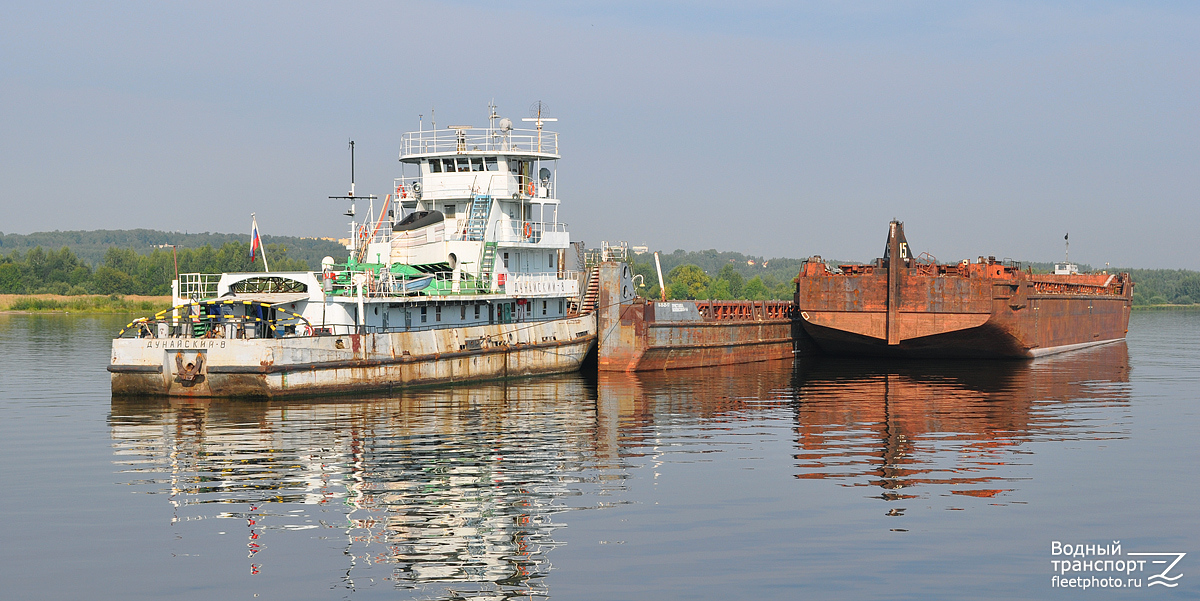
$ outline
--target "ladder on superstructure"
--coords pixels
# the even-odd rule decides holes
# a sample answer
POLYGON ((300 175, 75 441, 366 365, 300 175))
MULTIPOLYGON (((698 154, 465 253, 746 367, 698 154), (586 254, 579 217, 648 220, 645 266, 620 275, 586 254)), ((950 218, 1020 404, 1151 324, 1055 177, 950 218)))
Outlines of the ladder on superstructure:
POLYGON ((595 265, 591 269, 588 274, 586 287, 579 310, 579 314, 586 314, 595 311, 599 295, 599 265, 595 265))
POLYGON ((475 194, 468 213, 468 221, 465 228, 464 240, 473 241, 483 241, 485 236, 491 209, 492 200, 491 195, 475 194))
POLYGON ((496 256, 497 244, 494 242, 485 242, 483 248, 481 262, 480 277, 481 285, 489 292, 491 288, 492 274, 496 256))

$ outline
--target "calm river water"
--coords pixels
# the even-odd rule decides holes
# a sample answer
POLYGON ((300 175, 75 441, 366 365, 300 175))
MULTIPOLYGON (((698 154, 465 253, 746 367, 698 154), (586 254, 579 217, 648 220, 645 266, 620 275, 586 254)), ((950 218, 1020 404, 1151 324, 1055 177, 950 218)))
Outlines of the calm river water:
POLYGON ((390 396, 290 402, 185 402, 112 398, 106 370, 109 340, 127 317, 0 315, 0 452, 4 489, 0 502, 0 584, 6 599, 463 599, 1124 598, 1195 598, 1200 591, 1200 444, 1200 313, 1134 314, 1128 342, 1029 362, 893 363, 843 361, 787 362, 642 375, 565 376, 390 396), (1060 570, 1062 560, 1144 561, 1134 572, 1060 570), (1120 555, 1095 556, 1089 545, 1108 546, 1120 540, 1120 555), (1053 555, 1054 542, 1080 547, 1080 556, 1053 555), (1055 586, 1083 576, 1093 589, 1055 586), (1188 553, 1167 570, 1177 555, 1134 556, 1129 553, 1188 553))

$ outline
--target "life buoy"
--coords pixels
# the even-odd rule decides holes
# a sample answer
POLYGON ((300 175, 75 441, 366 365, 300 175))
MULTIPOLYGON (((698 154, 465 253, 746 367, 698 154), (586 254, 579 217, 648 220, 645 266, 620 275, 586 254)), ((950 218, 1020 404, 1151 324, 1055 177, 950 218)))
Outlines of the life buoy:
POLYGON ((396 185, 396 196, 399 198, 406 198, 407 194, 406 190, 403 184, 396 185))
POLYGON ((526 222, 523 229, 524 237, 528 239, 532 237, 532 227, 530 223, 526 222))
POLYGON ((526 186, 526 192, 528 196, 534 196, 535 190, 535 184, 532 182, 528 182, 526 186))
POLYGON ((307 336, 312 336, 313 334, 313 329, 310 324, 305 324, 305 328, 304 333, 307 336))

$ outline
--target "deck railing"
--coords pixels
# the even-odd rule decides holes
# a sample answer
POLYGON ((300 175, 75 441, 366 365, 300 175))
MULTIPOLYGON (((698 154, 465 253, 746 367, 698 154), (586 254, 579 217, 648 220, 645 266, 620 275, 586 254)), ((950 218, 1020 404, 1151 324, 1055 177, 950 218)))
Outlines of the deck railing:
POLYGON ((704 319, 721 321, 732 320, 779 320, 791 318, 793 303, 788 301, 696 301, 697 310, 704 319))
POLYGON ((471 128, 466 130, 451 129, 408 132, 401 136, 400 157, 437 153, 456 152, 460 153, 477 151, 486 152, 515 152, 558 155, 558 133, 546 130, 513 129, 508 131, 492 128, 471 128))
POLYGON ((190 300, 199 300, 216 297, 218 289, 218 284, 223 274, 184 273, 178 275, 178 288, 177 293, 179 298, 190 300))

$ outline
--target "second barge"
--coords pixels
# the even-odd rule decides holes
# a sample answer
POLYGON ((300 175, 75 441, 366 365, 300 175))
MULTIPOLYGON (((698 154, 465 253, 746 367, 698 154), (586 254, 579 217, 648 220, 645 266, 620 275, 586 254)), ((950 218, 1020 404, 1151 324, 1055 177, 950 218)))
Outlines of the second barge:
POLYGON ((598 339, 597 356, 598 369, 602 371, 645 371, 725 365, 791 358, 793 354, 793 334, 792 303, 785 301, 734 301, 678 300, 655 302, 636 296, 629 266, 623 263, 607 262, 598 266, 598 301, 596 305, 598 339))
POLYGON ((806 260, 796 281, 795 303, 803 333, 798 340, 798 347, 810 342, 825 354, 929 358, 1028 358, 1122 340, 1126 334, 1132 302, 1133 285, 1129 274, 1081 274, 1069 263, 1059 266, 1054 274, 1034 274, 1015 263, 980 257, 979 261, 940 265, 930 255, 915 256, 905 239, 902 222, 892 221, 884 256, 871 264, 828 266, 819 256, 806 260))

